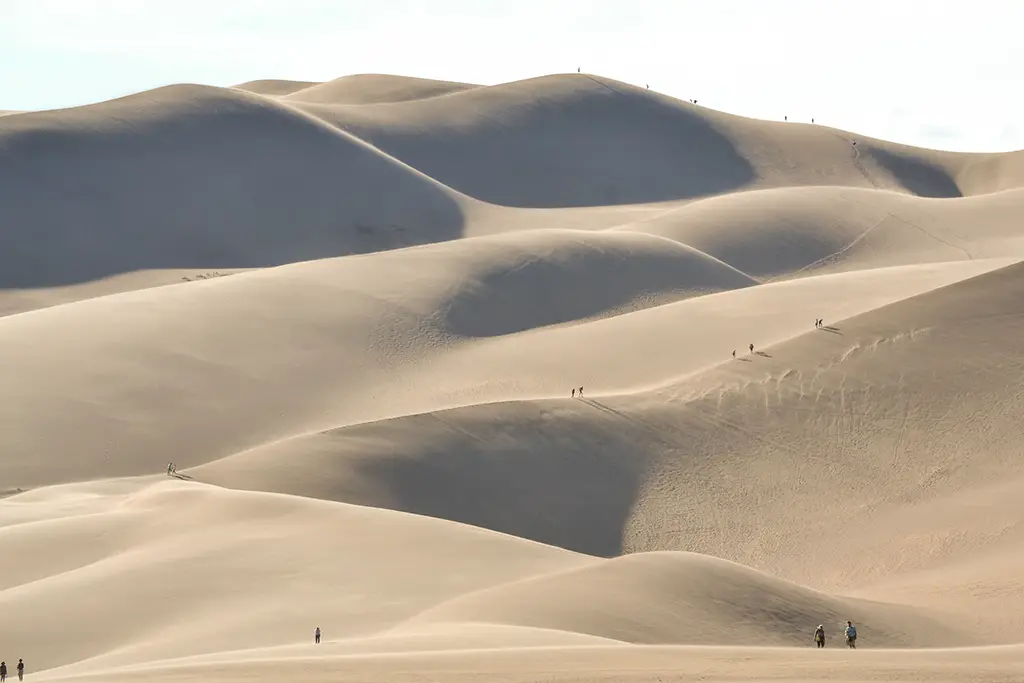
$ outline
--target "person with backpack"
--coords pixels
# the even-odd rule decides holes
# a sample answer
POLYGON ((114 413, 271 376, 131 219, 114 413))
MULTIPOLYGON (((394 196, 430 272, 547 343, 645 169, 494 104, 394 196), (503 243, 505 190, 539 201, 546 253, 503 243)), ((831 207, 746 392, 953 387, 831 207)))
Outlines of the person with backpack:
POLYGON ((24 665, 23 660, 19 658, 19 663, 18 661, 17 669, 19 681, 23 681, 24 671, 24 665))
POLYGON ((846 637, 847 646, 855 650, 856 646, 857 632, 856 628, 851 621, 847 621, 847 626, 844 632, 846 637))
POLYGON ((823 627, 823 625, 819 625, 814 633, 814 639, 817 648, 825 648, 825 633, 823 627))
POLYGON ((6 680, 7 674, 7 666, 5 661, 0 662, 0 683, 6 680))

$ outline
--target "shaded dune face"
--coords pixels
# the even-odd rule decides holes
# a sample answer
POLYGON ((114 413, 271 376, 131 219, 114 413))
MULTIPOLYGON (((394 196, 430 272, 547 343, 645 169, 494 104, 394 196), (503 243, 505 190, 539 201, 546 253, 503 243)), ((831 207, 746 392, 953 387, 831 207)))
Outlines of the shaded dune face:
POLYGON ((462 193, 493 204, 522 207, 559 207, 626 204, 688 198, 735 190, 754 180, 753 169, 736 151, 732 143, 693 108, 615 84, 588 78, 567 77, 466 91, 443 98, 339 112, 332 117, 338 125, 462 193))
POLYGON ((918 149, 822 127, 735 117, 597 76, 569 74, 490 86, 366 73, 324 82, 256 80, 227 89, 182 84, 76 109, 0 117, 0 314, 0 584, 0 645, 46 679, 258 681, 287 677, 313 681, 643 681, 670 677, 733 680, 1014 680, 1024 660, 1024 485, 1021 358, 1024 353, 1024 177, 1021 153, 969 155, 918 149), (841 634, 848 618, 860 628, 859 652, 846 651, 841 634), (828 652, 813 652, 811 636, 819 622, 829 637, 828 652))
POLYGON ((291 262, 457 238, 462 234, 463 216, 456 198, 447 189, 339 131, 256 96, 197 86, 176 86, 116 101, 68 111, 12 117, 0 130, 0 260, 0 286, 33 287, 74 283, 136 269, 173 268, 265 267, 291 262))

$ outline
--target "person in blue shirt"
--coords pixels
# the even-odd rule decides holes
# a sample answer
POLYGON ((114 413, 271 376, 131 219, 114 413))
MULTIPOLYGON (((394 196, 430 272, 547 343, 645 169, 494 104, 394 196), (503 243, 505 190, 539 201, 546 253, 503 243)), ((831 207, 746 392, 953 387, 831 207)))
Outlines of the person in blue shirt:
POLYGON ((857 631, 855 626, 853 625, 851 621, 847 621, 847 626, 844 632, 846 637, 846 642, 850 648, 856 648, 857 631))

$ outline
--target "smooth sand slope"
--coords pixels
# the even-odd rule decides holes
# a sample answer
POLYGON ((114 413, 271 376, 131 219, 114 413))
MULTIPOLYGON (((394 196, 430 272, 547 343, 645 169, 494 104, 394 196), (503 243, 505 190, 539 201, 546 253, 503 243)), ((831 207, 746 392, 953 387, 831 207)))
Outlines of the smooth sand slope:
POLYGON ((420 100, 472 89, 480 86, 462 83, 375 74, 362 74, 336 79, 325 83, 311 84, 304 88, 283 94, 285 100, 308 103, 345 104, 374 104, 420 100))
POLYGON ((912 148, 819 126, 756 121, 697 106, 597 76, 571 73, 488 87, 367 73, 326 82, 254 81, 227 88, 183 84, 75 109, 5 115, 0 121, 0 543, 1 660, 25 658, 31 678, 171 679, 554 680, 1011 680, 1024 666, 1024 483, 1020 394, 1024 293, 1024 153, 965 155, 912 148), (842 647, 846 619, 860 626, 859 650, 842 647), (830 646, 817 653, 809 638, 821 622, 830 646))

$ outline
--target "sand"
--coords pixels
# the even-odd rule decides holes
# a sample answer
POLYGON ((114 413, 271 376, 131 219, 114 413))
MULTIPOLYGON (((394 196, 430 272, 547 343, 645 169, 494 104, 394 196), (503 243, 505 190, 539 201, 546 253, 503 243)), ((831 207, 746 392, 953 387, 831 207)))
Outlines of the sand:
POLYGON ((254 81, 227 88, 182 84, 69 110, 9 113, 0 120, 0 519, 0 657, 11 668, 23 657, 31 680, 264 680, 469 681, 831 680, 1010 681, 1024 669, 1024 406, 1019 391, 1024 343, 1024 153, 962 154, 919 149, 819 126, 750 120, 586 73, 558 75, 492 86, 366 74, 326 82, 254 81), (842 643, 847 619, 860 629, 856 652, 842 643), (818 623, 828 632, 824 652, 810 642, 818 623))

